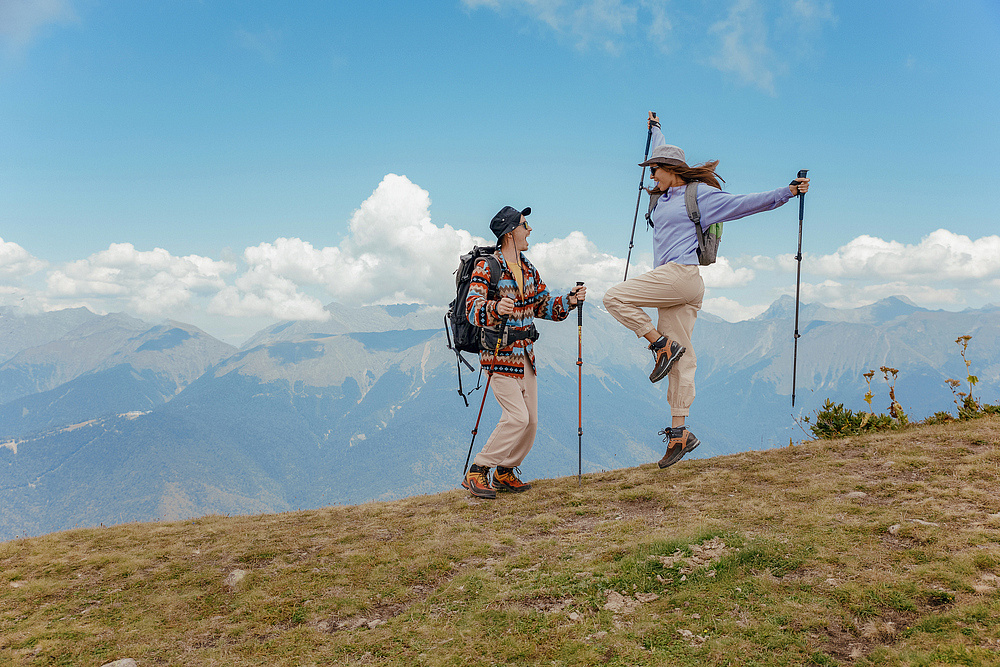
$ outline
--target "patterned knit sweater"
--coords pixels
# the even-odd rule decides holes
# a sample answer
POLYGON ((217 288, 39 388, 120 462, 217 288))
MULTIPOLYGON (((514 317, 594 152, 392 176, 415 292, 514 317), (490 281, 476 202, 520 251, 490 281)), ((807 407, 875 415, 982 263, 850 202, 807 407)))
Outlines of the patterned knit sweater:
MULTIPOLYGON (((521 252, 520 258, 524 279, 523 295, 519 294, 517 283, 501 251, 494 253, 499 260, 501 275, 498 285, 498 298, 509 297, 514 301, 514 309, 507 322, 508 328, 514 330, 527 330, 535 317, 557 321, 565 320, 574 306, 569 305, 569 295, 555 297, 551 296, 536 269, 521 252)), ((487 261, 483 259, 478 262, 472 273, 466 306, 468 321, 477 326, 497 326, 501 319, 496 310, 498 301, 486 299, 491 276, 487 261)), ((525 359, 529 360, 533 370, 537 372, 531 340, 514 341, 510 346, 500 349, 493 367, 493 372, 513 377, 523 377, 525 359)), ((489 370, 494 362, 494 350, 480 352, 481 366, 489 370)))

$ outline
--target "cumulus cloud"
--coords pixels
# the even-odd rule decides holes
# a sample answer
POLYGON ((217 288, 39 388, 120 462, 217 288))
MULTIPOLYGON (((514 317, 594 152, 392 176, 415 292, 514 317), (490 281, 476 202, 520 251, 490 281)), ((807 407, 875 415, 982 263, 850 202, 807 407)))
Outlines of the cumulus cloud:
POLYGON ((213 312, 226 315, 268 314, 285 319, 323 319, 327 317, 319 301, 300 292, 297 286, 308 285, 320 287, 335 300, 348 303, 440 303, 447 292, 444 286, 453 285, 457 258, 475 244, 484 245, 486 240, 448 225, 438 226, 431 222, 429 213, 430 195, 404 176, 389 174, 353 214, 349 227, 351 233, 339 246, 318 248, 299 238, 282 238, 246 249, 243 258, 248 268, 232 287, 226 288, 212 301, 213 312))
MULTIPOLYGON (((576 280, 586 282, 590 299, 599 298, 612 286, 622 281, 625 265, 624 259, 607 253, 600 252, 593 243, 589 241, 583 233, 577 231, 571 233, 565 238, 532 245, 528 253, 546 284, 554 290, 558 287, 567 288, 575 285, 576 280)), ((630 265, 629 273, 634 276, 651 269, 651 265, 645 261, 630 265)))
POLYGON ((0 0, 0 36, 12 49, 19 49, 28 45, 39 29, 48 24, 67 22, 76 19, 68 0, 0 0))
POLYGON ((321 321, 329 319, 330 315, 318 299, 301 293, 295 282, 288 278, 277 275, 260 266, 255 266, 251 270, 237 278, 234 286, 227 286, 215 295, 209 305, 208 313, 236 317, 271 317, 283 320, 300 320, 321 321))
POLYGON ((703 306, 703 311, 710 313, 731 322, 737 322, 753 318, 762 313, 767 309, 769 304, 762 304, 746 306, 734 300, 724 297, 713 297, 704 299, 703 306))
POLYGON ((0 237, 0 276, 22 277, 32 274, 46 267, 45 262, 34 257, 17 243, 5 241, 0 237))
POLYGON ((89 299, 110 304, 120 303, 124 307, 144 315, 160 314, 185 306, 195 295, 212 295, 225 287, 224 275, 234 272, 236 268, 233 264, 195 255, 178 257, 161 248, 145 251, 137 250, 131 243, 114 243, 106 250, 96 253, 85 259, 71 262, 49 273, 47 280, 47 295, 52 299, 85 302, 89 299))
POLYGON ((813 272, 835 277, 870 278, 890 278, 909 281, 981 281, 1000 277, 1000 235, 985 236, 974 241, 967 236, 940 229, 926 236, 917 244, 911 245, 864 235, 858 237, 831 254, 809 259, 813 272))
POLYGON ((748 285, 755 277, 754 271, 745 267, 734 268, 726 257, 720 256, 714 264, 701 268, 701 273, 707 289, 740 287, 748 285))

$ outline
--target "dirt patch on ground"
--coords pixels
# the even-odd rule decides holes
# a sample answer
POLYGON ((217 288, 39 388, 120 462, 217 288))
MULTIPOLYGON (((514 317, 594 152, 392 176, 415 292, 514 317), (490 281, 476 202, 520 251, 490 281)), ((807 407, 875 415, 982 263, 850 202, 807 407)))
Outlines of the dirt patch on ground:
POLYGON ((514 605, 534 610, 546 614, 553 614, 564 613, 576 601, 572 598, 561 598, 553 596, 539 596, 520 600, 513 603, 514 605))
POLYGON ((346 630, 372 629, 385 624, 391 619, 403 612, 408 606, 404 604, 389 604, 376 606, 370 609, 355 615, 347 617, 339 617, 333 616, 327 619, 320 621, 316 624, 317 629, 324 632, 334 632, 346 630))
POLYGON ((856 619, 852 626, 845 627, 838 618, 831 618, 824 633, 811 635, 818 641, 820 649, 832 657, 845 664, 853 663, 867 656, 878 647, 891 646, 901 639, 903 631, 911 625, 915 615, 885 609, 879 617, 871 619, 856 619))
POLYGON ((656 500, 635 500, 617 501, 611 504, 617 510, 616 517, 620 515, 623 519, 642 518, 655 519, 664 516, 666 512, 666 506, 662 501, 656 500))
POLYGON ((589 532, 596 528, 605 519, 601 517, 593 515, 574 515, 563 517, 558 529, 563 532, 571 531, 576 532, 589 532))

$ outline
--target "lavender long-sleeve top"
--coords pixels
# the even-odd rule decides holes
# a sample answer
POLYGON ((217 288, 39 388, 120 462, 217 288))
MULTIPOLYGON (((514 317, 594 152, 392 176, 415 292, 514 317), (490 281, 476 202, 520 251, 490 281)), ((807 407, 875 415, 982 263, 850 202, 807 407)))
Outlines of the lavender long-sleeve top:
MULTIPOLYGON (((657 267, 670 262, 685 265, 699 265, 697 250, 698 244, 694 226, 687 214, 684 198, 685 186, 671 187, 659 199, 652 213, 654 262, 657 267)), ((712 224, 732 221, 756 213, 775 209, 791 199, 792 195, 787 186, 767 192, 742 195, 731 194, 703 183, 698 183, 697 198, 703 230, 712 224)), ((651 148, 666 144, 660 129, 653 126, 651 148)))

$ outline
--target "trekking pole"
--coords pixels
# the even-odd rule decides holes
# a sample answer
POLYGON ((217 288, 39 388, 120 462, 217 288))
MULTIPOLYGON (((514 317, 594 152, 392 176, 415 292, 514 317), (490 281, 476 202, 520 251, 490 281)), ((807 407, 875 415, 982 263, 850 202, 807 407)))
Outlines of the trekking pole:
MULTIPOLYGON (((624 277, 623 280, 627 280, 627 276, 631 253, 634 246, 634 236, 639 208, 643 191, 643 185, 645 177, 645 173, 646 167, 644 166, 641 173, 632 230, 629 245, 624 277)), ((652 125, 650 124, 648 130, 644 157, 644 161, 648 158, 652 132, 652 125)), ((651 112, 654 119, 656 118, 656 112, 651 112)))
MULTIPOLYGON (((794 323, 793 346, 793 377, 791 399, 792 408, 795 404, 796 388, 797 354, 797 342, 800 337, 799 330, 799 316, 800 284, 802 253, 802 239, 804 212, 804 203, 805 193, 800 192, 797 196, 799 197, 799 224, 797 253, 795 257, 797 262, 796 281, 796 297, 794 323)), ((808 170, 804 169, 798 172, 797 178, 806 178, 808 170)), ((797 180, 793 180, 791 184, 795 184, 797 180)))
MULTIPOLYGON (((582 425, 582 344, 583 302, 578 299, 577 307, 578 311, 578 359, 577 363, 579 372, 579 378, 578 385, 579 389, 578 404, 578 413, 579 417, 578 426, 578 488, 582 483, 582 436, 583 432, 582 425)), ((583 282, 577 281, 577 287, 583 286, 583 282)))
POLYGON ((507 322, 508 316, 503 316, 501 319, 500 329, 495 350, 493 359, 488 374, 488 379, 484 391, 479 411, 475 425, 471 433, 472 437, 470 444, 469 452, 463 470, 462 477, 464 478, 469 466, 469 464, 483 409, 484 409, 485 400, 493 374, 493 370, 503 337, 503 333, 507 322))

